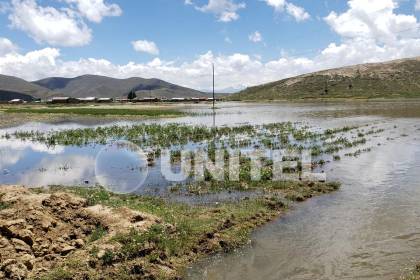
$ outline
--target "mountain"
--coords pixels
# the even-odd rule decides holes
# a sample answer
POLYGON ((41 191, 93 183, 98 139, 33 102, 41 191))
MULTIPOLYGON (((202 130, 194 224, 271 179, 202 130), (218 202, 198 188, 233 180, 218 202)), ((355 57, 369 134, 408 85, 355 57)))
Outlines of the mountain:
POLYGON ((44 98, 50 94, 49 90, 38 85, 33 84, 22 79, 18 78, 12 76, 0 75, 0 101, 6 101, 17 98, 22 99, 29 101, 35 98, 44 98))
POLYGON ((235 100, 259 100, 263 99, 268 100, 325 98, 357 98, 400 97, 420 97, 420 57, 403 59, 380 63, 363 64, 322 71, 298 76, 262 85, 251 87, 232 95, 228 98, 235 100))
POLYGON ((165 97, 169 98, 174 97, 196 97, 207 96, 208 94, 195 90, 176 85, 157 79, 130 78, 126 79, 117 79, 103 76, 91 75, 84 75, 73 78, 66 78, 56 77, 48 78, 33 82, 32 84, 43 87, 51 91, 55 94, 60 95, 78 98, 91 96, 100 97, 126 97, 131 90, 135 90, 136 94, 139 98, 146 97, 165 97))

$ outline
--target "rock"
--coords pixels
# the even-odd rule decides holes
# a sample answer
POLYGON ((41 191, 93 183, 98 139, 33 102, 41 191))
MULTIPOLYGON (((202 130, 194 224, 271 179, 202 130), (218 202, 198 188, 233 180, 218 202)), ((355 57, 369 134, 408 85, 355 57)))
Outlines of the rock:
POLYGON ((25 254, 21 256, 20 259, 25 266, 26 266, 28 270, 32 270, 34 265, 34 260, 35 260, 34 256, 33 256, 29 254, 25 254))
POLYGON ((77 239, 73 241, 73 245, 77 248, 80 248, 84 246, 85 244, 85 242, 81 239, 77 239))
POLYGON ((0 266, 0 267, 3 271, 5 267, 10 265, 15 264, 17 263, 16 259, 7 259, 1 263, 0 266))
POLYGON ((98 259, 102 259, 104 256, 106 252, 106 251, 102 249, 103 250, 101 250, 97 253, 97 257, 98 259))
POLYGON ((62 255, 66 255, 75 250, 76 250, 76 248, 72 246, 68 245, 61 248, 61 253, 62 255))
POLYGON ((19 262, 13 264, 11 264, 5 267, 4 269, 7 279, 15 280, 19 280, 26 279, 28 272, 27 268, 23 263, 19 262))
POLYGON ((12 244, 17 252, 31 252, 31 247, 26 243, 22 240, 14 238, 11 239, 12 244))
POLYGON ((2 237, 0 237, 0 248, 4 248, 8 246, 9 246, 10 243, 9 242, 6 238, 2 237))
POLYGON ((18 238, 22 240, 29 245, 32 246, 34 242, 33 239, 33 234, 30 230, 26 229, 25 229, 18 231, 17 234, 16 234, 18 238))
POLYGON ((40 221, 41 227, 44 231, 48 231, 51 226, 52 228, 52 224, 51 220, 45 217, 42 217, 42 220, 40 221))
POLYGON ((63 239, 65 238, 60 237, 56 239, 56 242, 60 243, 64 243, 67 242, 63 239))

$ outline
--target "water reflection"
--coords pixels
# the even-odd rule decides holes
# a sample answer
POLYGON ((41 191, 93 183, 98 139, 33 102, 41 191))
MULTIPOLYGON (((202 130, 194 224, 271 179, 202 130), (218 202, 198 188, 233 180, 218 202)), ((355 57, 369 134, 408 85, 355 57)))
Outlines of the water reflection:
POLYGON ((415 126, 418 120, 399 119, 391 122, 401 128, 396 133, 392 133, 395 140, 385 143, 370 153, 362 155, 356 159, 345 158, 340 162, 327 166, 326 171, 332 179, 338 179, 344 182, 342 189, 337 193, 313 199, 297 206, 283 218, 254 233, 252 245, 233 254, 218 256, 202 262, 189 271, 189 279, 373 279, 393 279, 400 275, 400 270, 412 264, 413 260, 420 260, 420 211, 419 198, 420 150, 419 133, 415 126), (403 131, 407 133, 409 137, 400 137, 403 131))
MULTIPOLYGON (((326 165, 323 169, 331 180, 341 180, 344 184, 340 191, 310 200, 296 206, 282 218, 257 231, 253 236, 251 245, 232 254, 220 255, 203 261, 188 272, 190 279, 391 279, 400 275, 399 269, 412 266, 412 261, 420 259, 420 190, 419 185, 420 163, 420 102, 411 100, 407 102, 358 102, 342 104, 331 103, 265 104, 244 104, 232 103, 218 104, 216 125, 256 124, 289 121, 304 121, 312 126, 326 128, 372 123, 391 128, 383 137, 372 137, 371 145, 375 147, 370 153, 362 154, 358 158, 342 157, 341 161, 326 165)), ((61 184, 95 184, 94 171, 94 160, 103 146, 73 147, 48 147, 44 145, 2 139, 0 143, 0 171, 8 170, 0 173, 0 183, 36 185, 61 184)), ((152 120, 147 122, 173 122, 211 125, 214 119, 210 107, 200 106, 185 109, 204 115, 182 117, 178 119, 152 120)), ((144 185, 143 192, 156 193, 164 192, 168 186, 160 172, 160 161, 150 171, 144 185)), ((77 123, 57 125, 35 123, 22 125, 19 129, 25 130, 38 129, 47 130, 103 125, 102 123, 77 123)), ((215 201, 233 196, 221 193, 209 199, 215 201)), ((10 128, 6 130, 0 130, 0 134, 14 130, 10 128)), ((124 121, 117 124, 135 123, 124 121)))

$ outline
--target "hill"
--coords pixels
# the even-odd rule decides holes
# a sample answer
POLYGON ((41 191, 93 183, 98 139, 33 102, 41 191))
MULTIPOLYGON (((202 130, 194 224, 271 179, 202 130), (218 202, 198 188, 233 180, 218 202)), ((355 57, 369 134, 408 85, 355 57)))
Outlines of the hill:
POLYGON ((48 78, 33 82, 34 85, 41 86, 53 92, 53 94, 57 94, 76 98, 81 97, 95 96, 96 97, 121 97, 126 96, 131 90, 135 90, 138 97, 165 97, 169 98, 174 97, 196 97, 207 96, 207 94, 199 91, 179 86, 157 79, 130 78, 126 79, 117 79, 103 76, 91 75, 84 75, 73 78, 66 78, 56 77, 48 78))
POLYGON ((22 99, 29 101, 35 98, 44 98, 50 95, 50 91, 49 90, 38 85, 33 84, 22 79, 18 78, 12 76, 0 75, 0 101, 6 101, 17 98, 22 99))
POLYGON ((248 88, 240 92, 233 94, 229 99, 240 100, 259 100, 263 99, 268 100, 325 98, 361 98, 420 97, 420 57, 414 58, 397 60, 381 63, 362 64, 358 65, 316 72, 286 79, 258 86, 248 88))

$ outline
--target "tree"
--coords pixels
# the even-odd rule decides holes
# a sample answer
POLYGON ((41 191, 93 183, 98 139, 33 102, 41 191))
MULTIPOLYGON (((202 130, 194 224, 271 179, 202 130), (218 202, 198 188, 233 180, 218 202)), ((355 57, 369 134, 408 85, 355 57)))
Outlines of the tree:
POLYGON ((128 95, 127 98, 130 100, 132 100, 136 98, 137 96, 135 92, 135 90, 131 90, 128 95))

